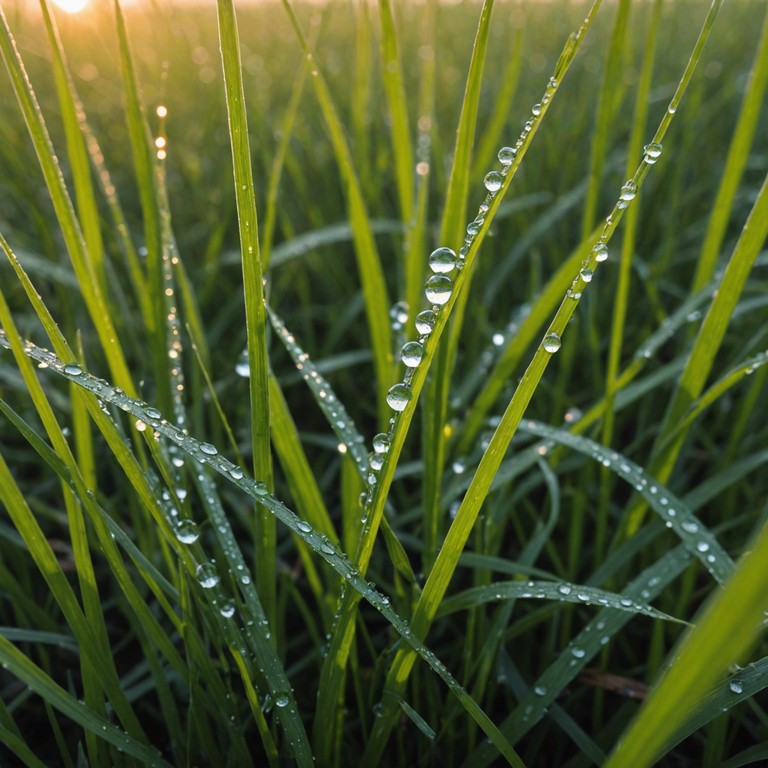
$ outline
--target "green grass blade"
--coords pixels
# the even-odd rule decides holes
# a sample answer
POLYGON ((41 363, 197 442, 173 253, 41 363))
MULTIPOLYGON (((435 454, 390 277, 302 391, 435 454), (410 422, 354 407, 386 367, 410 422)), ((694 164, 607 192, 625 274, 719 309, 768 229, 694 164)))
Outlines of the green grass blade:
POLYGON ((388 316, 389 304, 384 276, 360 182, 340 118, 324 76, 320 71, 306 40, 294 11, 288 0, 282 0, 298 38, 304 54, 313 60, 312 83, 333 147, 340 173, 344 181, 359 273, 364 297, 375 367, 380 421, 383 423, 388 413, 386 402, 386 393, 392 381, 393 365, 390 326, 382 320, 388 316))
POLYGON ((695 292, 711 279, 715 270, 726 228, 732 215, 734 201, 749 155, 768 86, 768 10, 764 16, 760 41, 744 96, 737 124, 732 138, 718 190, 707 225, 707 229, 696 269, 691 290, 695 292))
MULTIPOLYGON (((732 316, 747 279, 768 233, 768 176, 766 176, 724 273, 716 294, 704 319, 672 399, 669 404, 650 466, 650 472, 664 484, 670 476, 680 451, 688 431, 679 431, 675 438, 666 442, 671 433, 685 417, 704 387, 732 316)), ((642 520, 644 507, 635 505, 627 519, 627 529, 629 533, 636 531, 642 520)))
POLYGON ((764 619, 766 582, 764 565, 768 556, 768 528, 764 527, 726 585, 709 602, 695 626, 685 637, 670 659, 670 664, 606 763, 606 768, 631 765, 641 768, 654 764, 664 746, 692 713, 694 708, 726 672, 731 664, 741 659, 751 646, 764 619))
POLYGON ((396 29, 392 0, 381 0, 378 4, 381 35, 381 45, 382 75, 387 104, 391 122, 391 136, 401 218, 404 223, 410 223, 414 208, 414 152, 408 113, 402 62, 398 42, 399 36, 396 29))
MULTIPOLYGON (((244 91, 241 68, 240 44, 234 8, 232 0, 218 0, 219 30, 231 145, 242 260, 248 354, 250 373, 249 381, 254 474, 271 486, 272 476, 269 425, 269 390, 268 357, 266 345, 266 313, 264 307, 263 274, 258 237, 258 222, 255 201, 255 190, 252 172, 244 91)), ((267 616, 274 622, 276 593, 275 577, 276 563, 276 529, 274 519, 264 510, 257 508, 257 582, 267 616)))
POLYGON ((157 751, 138 741, 103 718, 95 714, 84 704, 58 685, 6 639, 0 635, 0 656, 5 667, 32 690, 72 720, 119 750, 140 760, 146 765, 161 768, 171 768, 157 751))
POLYGON ((78 281, 79 286, 108 362, 114 380, 128 392, 134 392, 132 381, 114 326, 106 300, 100 289, 87 254, 86 245, 79 225, 38 103, 7 23, 4 13, 0 10, 0 49, 39 161, 40 165, 78 281))

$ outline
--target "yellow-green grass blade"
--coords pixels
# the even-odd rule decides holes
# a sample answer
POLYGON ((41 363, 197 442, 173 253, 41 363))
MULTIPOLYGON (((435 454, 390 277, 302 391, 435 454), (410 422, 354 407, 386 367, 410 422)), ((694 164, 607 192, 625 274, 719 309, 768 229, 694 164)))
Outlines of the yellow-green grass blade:
POLYGON ((388 414, 385 394, 392 382, 393 370, 391 335, 389 324, 383 320, 388 317, 389 304, 384 276, 359 178, 344 130, 330 90, 310 48, 289 0, 282 0, 306 57, 312 57, 312 82, 333 148, 340 174, 343 179, 359 272, 365 303, 365 308, 374 360, 379 419, 383 424, 388 414))
POLYGON ((669 658, 669 665, 606 764, 606 768, 632 765, 641 768, 654 764, 664 746, 689 717, 695 708, 735 662, 741 661, 752 645, 765 618, 767 584, 764 565, 768 556, 768 527, 764 526, 728 583, 711 598, 698 620, 669 658))
MULTIPOLYGON (((726 268, 716 294, 702 323, 680 379, 668 407, 649 468, 650 473, 664 483, 670 476, 687 435, 687 430, 680 430, 673 439, 668 440, 669 435, 676 429, 703 390, 712 368, 716 354, 720 348, 731 318, 756 259, 768 234, 768 176, 766 176, 726 268)), ((627 520, 627 531, 631 534, 637 530, 644 516, 644 506, 636 505, 630 511, 627 520)))
MULTIPOLYGON (((623 60, 626 56, 628 27, 631 2, 627 0, 619 0, 603 69, 603 78, 598 98, 592 140, 587 195, 583 213, 582 228, 582 239, 586 239, 596 223, 603 172, 609 150, 608 145, 612 123, 626 91, 623 60)), ((637 126, 637 121, 632 122, 637 126)))
POLYGON ((21 58, 17 50, 4 13, 0 8, 0 50, 13 85, 14 91, 30 135, 78 281, 79 286, 110 368, 113 379, 128 392, 134 392, 132 380, 115 329, 106 299, 100 289, 87 254, 86 245, 70 198, 39 106, 21 58))
MULTIPOLYGON (((617 390, 617 380, 624 339, 626 320, 629 304, 629 295, 631 272, 639 221, 640 205, 630 207, 626 217, 619 262, 619 274, 617 280, 606 371, 605 399, 606 407, 603 417, 601 442, 605 445, 613 443, 614 419, 613 401, 617 390)), ((662 0, 655 0, 646 38, 641 70, 635 98, 634 115, 627 153, 625 176, 631 174, 636 158, 641 155, 643 138, 646 128, 650 92, 662 6, 662 0)), ((612 486, 610 482, 603 482, 601 486, 601 496, 595 535, 595 562, 600 562, 607 538, 609 497, 612 486)))
POLYGON ((102 292, 106 291, 106 283, 104 269, 104 251, 99 217, 91 174, 89 159, 80 125, 84 117, 82 104, 75 96, 73 83, 65 60, 64 53, 48 0, 40 0, 43 19, 53 55, 54 76, 65 132, 68 159, 71 171, 78 216, 86 247, 86 253, 102 292))
POLYGON ((391 140, 401 220, 407 224, 412 220, 414 206, 414 154, 412 137, 409 119, 401 53, 398 41, 401 36, 397 31, 392 0, 380 0, 378 4, 380 28, 380 48, 384 89, 391 127, 391 140))
POLYGON ((429 0, 424 6, 419 26, 421 50, 429 53, 420 58, 421 67, 417 111, 417 124, 418 132, 416 156, 416 187, 414 207, 409 224, 409 232, 406 242, 404 298, 411 317, 415 316, 423 297, 423 281, 425 272, 429 230, 428 207, 433 163, 437 160, 432 155, 432 134, 435 115, 436 65, 434 53, 438 0, 429 0))
POLYGON ((510 36, 508 59, 506 67, 499 81, 499 91, 494 98, 494 109, 478 143, 475 155, 472 176, 478 179, 494 161, 499 148, 504 145, 503 137, 510 114, 513 114, 513 103, 516 95, 525 58, 522 52, 523 30, 516 25, 516 16, 510 14, 510 28, 505 34, 510 36))
MULTIPOLYGON (((434 365, 434 372, 428 384, 425 401, 423 434, 424 472, 422 488, 424 523, 427 534, 427 547, 424 558, 426 567, 430 567, 434 559, 438 533, 438 508, 446 449, 444 429, 447 416, 449 388, 457 343, 469 290, 468 284, 452 307, 453 320, 445 343, 437 348, 434 365)), ((480 12, 458 124, 452 164, 441 221, 439 245, 453 247, 463 240, 469 194, 470 176, 483 74, 488 45, 494 0, 485 0, 480 12)), ((472 273, 467 267, 465 280, 469 282, 472 273)))
MULTIPOLYGON (((152 334, 155 363, 159 377, 164 369, 164 330, 165 326, 162 275, 161 221, 157 181, 157 161, 143 105, 140 98, 138 82, 124 16, 119 0, 114 0, 113 4, 119 47, 121 75, 123 79, 127 126, 143 219, 146 254, 146 284, 150 300, 149 330, 152 334)), ((168 402, 169 393, 164 391, 162 401, 168 402)))
MULTIPOLYGON (((219 33, 229 127, 242 262, 246 331, 250 372, 249 383, 251 414, 251 430, 254 474, 271 487, 272 475, 269 423, 269 381, 266 339, 266 313, 264 308, 263 275, 258 236, 258 223, 241 64, 240 44, 233 0, 218 0, 219 33)), ((257 505, 256 535, 257 543, 257 583, 265 610, 271 622, 275 623, 276 581, 276 528, 274 518, 257 505)))
POLYGON ((759 116, 764 106, 766 91, 768 87, 768 10, 765 11, 760 41, 742 103, 738 120, 731 142, 715 200, 707 224, 707 228, 691 289, 694 293, 711 279, 716 267, 726 229, 732 214, 734 201, 745 169, 757 128, 759 116))

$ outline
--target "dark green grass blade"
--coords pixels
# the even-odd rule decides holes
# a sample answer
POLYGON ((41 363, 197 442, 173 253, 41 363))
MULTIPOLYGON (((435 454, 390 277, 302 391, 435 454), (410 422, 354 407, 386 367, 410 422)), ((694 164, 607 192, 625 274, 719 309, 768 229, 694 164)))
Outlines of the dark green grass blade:
MULTIPOLYGON (((232 0, 218 0, 219 33, 229 125, 242 260, 246 331, 250 372, 249 382, 251 414, 251 430, 254 474, 271 487, 272 479, 269 421, 269 388, 268 357, 266 345, 266 318, 262 280, 263 274, 258 237, 258 222, 255 201, 255 190, 252 172, 244 91, 241 67, 240 45, 234 8, 232 0)), ((276 593, 275 575, 276 569, 276 530, 274 518, 257 506, 257 582, 267 616, 274 622, 276 593)))
POLYGON ((95 714, 85 705, 57 684, 27 657, 7 640, 0 635, 0 656, 5 667, 32 690, 72 720, 87 730, 115 747, 120 751, 137 758, 145 765, 169 768, 169 763, 162 759, 158 752, 133 738, 104 718, 95 714))

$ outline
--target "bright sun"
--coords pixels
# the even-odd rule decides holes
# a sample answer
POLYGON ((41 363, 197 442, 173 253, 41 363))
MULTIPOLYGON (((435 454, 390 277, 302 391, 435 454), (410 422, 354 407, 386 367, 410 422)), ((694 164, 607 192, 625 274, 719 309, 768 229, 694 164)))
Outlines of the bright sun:
POLYGON ((89 0, 54 0, 55 4, 66 12, 75 13, 83 10, 88 4, 89 0))

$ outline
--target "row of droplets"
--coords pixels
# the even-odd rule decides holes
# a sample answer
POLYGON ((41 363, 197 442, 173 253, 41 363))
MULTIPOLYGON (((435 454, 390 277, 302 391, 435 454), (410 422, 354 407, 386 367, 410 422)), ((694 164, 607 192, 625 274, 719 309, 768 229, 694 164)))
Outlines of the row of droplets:
MULTIPOLYGON (((607 242, 613 230, 614 220, 613 211, 607 218, 603 229, 598 240, 588 255, 581 263, 579 271, 567 292, 567 297, 573 300, 577 300, 581 298, 583 286, 591 282, 593 278, 596 265, 607 261, 609 257, 607 242)), ((618 200, 615 207, 619 211, 626 209, 637 194, 638 186, 635 179, 629 179, 621 187, 618 200)), ((644 147, 643 161, 649 165, 655 164, 662 152, 662 144, 652 143, 644 147)), ((556 353, 561 347, 561 338, 555 331, 545 335, 542 346, 547 353, 556 353)))
MULTIPOLYGON (((448 246, 437 247, 429 256, 428 262, 431 273, 425 282, 424 293, 431 306, 417 314, 413 321, 418 335, 416 340, 406 342, 401 348, 400 356, 406 370, 403 379, 388 390, 386 398, 387 404, 397 414, 405 410, 412 398, 411 381, 425 354, 425 343, 434 329, 439 314, 451 298, 454 286, 453 273, 461 272, 472 244, 482 228, 493 199, 502 190, 506 178, 519 152, 558 86, 557 80, 552 77, 540 102, 532 107, 531 114, 514 146, 503 146, 498 153, 499 169, 490 171, 485 175, 483 184, 488 193, 479 207, 475 218, 467 225, 463 244, 457 253, 448 246)), ((373 441, 373 450, 369 458, 371 473, 368 478, 369 486, 375 486, 378 472, 383 465, 391 442, 394 417, 389 421, 389 431, 377 434, 373 441)), ((393 330, 400 331, 407 321, 408 308, 399 301, 392 309, 393 330)), ((370 493, 364 493, 361 499, 365 504, 370 501, 370 493)))

